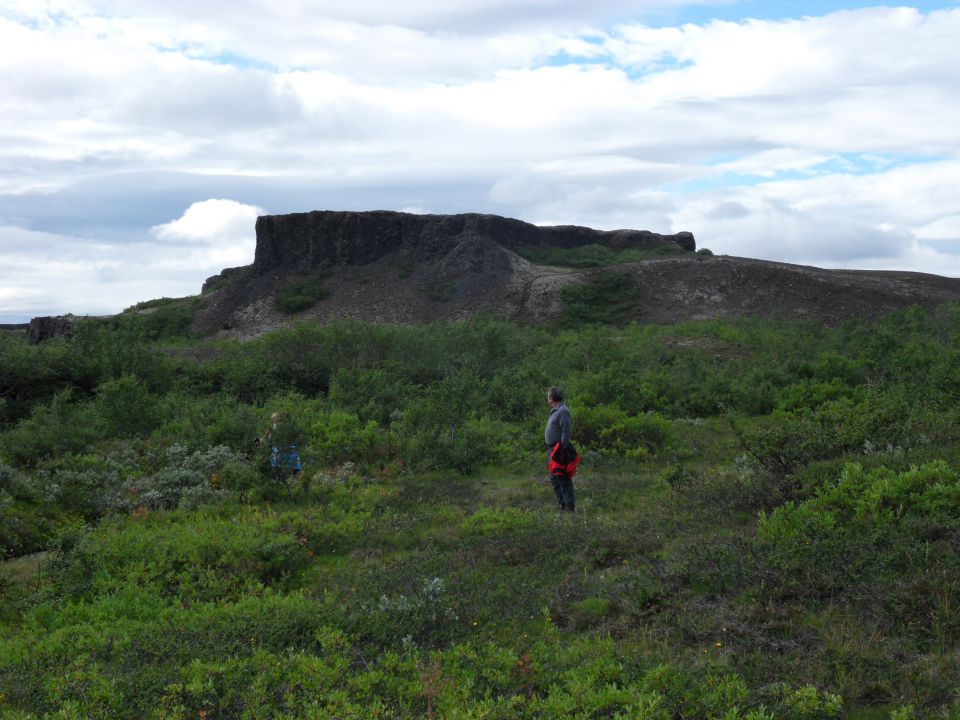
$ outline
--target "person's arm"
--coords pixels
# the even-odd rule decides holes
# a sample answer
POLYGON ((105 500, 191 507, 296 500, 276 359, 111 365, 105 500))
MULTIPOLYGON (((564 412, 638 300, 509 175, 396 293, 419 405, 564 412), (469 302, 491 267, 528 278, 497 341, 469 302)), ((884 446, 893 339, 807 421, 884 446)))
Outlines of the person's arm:
POLYGON ((570 444, 572 429, 572 423, 570 414, 567 412, 562 412, 558 418, 561 432, 561 440, 560 440, 562 447, 566 448, 570 444))

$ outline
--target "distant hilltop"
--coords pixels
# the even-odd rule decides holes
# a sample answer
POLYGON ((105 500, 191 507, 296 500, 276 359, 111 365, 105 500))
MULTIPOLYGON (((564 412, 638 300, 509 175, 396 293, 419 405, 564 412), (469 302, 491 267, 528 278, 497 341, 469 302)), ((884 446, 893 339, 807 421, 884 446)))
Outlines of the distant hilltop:
POLYGON ((324 284, 315 304, 293 313, 295 317, 323 322, 338 319, 399 323, 418 323, 441 319, 461 319, 485 313, 538 322, 561 311, 558 289, 580 277, 569 268, 550 265, 550 255, 603 250, 615 257, 661 252, 693 255, 697 246, 692 232, 665 234, 633 229, 606 231, 577 226, 537 226, 519 220, 485 214, 428 215, 385 211, 351 212, 317 211, 257 218, 255 259, 252 266, 228 269, 204 283, 205 291, 217 294, 198 317, 197 328, 204 332, 226 331, 243 335, 261 332, 289 322, 292 314, 284 312, 282 299, 305 283, 324 284))
POLYGON ((256 224, 256 251, 253 269, 258 275, 276 271, 304 271, 341 265, 368 265, 393 255, 407 258, 415 262, 437 262, 464 245, 493 241, 500 247, 514 252, 549 247, 564 249, 578 248, 593 244, 621 250, 630 248, 648 250, 670 244, 691 252, 697 249, 694 237, 689 231, 667 236, 644 230, 624 230, 604 231, 578 226, 537 226, 519 220, 486 214, 431 215, 384 211, 355 212, 313 211, 313 212, 258 217, 256 224))
MULTIPOLYGON (((200 296, 179 300, 192 318, 192 332, 248 338, 297 321, 324 322, 343 320, 410 324, 492 315, 529 323, 569 319, 585 321, 667 323, 715 318, 780 315, 833 325, 850 318, 874 318, 912 305, 931 306, 960 299, 960 280, 919 273, 836 270, 724 256, 699 248, 692 232, 669 234, 630 229, 606 231, 576 226, 541 227, 513 219, 483 214, 428 215, 383 211, 356 212, 318 211, 257 218, 254 264, 225 270, 205 282, 200 296)), ((70 323, 42 317, 33 322, 32 340, 68 331, 70 323)), ((142 303, 132 311, 152 313, 159 303, 142 303)))
POLYGON ((571 313, 571 296, 616 306, 616 313, 597 313, 621 322, 667 323, 710 318, 780 314, 833 325, 849 318, 874 317, 912 305, 928 306, 960 299, 960 280, 916 273, 833 270, 732 257, 716 257, 698 246, 692 233, 661 234, 645 230, 602 231, 578 226, 540 227, 511 218, 482 214, 426 215, 381 211, 359 212, 318 211, 258 218, 254 265, 230 269, 206 281, 207 307, 196 316, 195 331, 250 336, 299 319, 321 322, 347 319, 376 322, 417 323, 489 314, 535 323, 562 318, 571 313))

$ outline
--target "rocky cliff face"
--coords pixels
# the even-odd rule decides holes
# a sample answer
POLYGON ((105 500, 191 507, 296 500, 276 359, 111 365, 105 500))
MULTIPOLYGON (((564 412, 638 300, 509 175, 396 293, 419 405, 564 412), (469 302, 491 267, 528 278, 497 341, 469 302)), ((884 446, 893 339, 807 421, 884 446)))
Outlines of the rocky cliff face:
POLYGON ((279 270, 303 271, 340 265, 364 265, 374 263, 392 254, 401 254, 415 262, 428 263, 439 261, 466 242, 481 243, 492 241, 503 248, 515 252, 525 247, 551 247, 571 248, 597 243, 616 249, 632 248, 649 249, 673 243, 691 252, 696 249, 694 236, 689 232, 667 235, 637 230, 600 231, 585 227, 571 226, 540 227, 518 220, 485 214, 424 215, 385 211, 359 212, 316 211, 307 213, 258 217, 256 225, 257 243, 253 271, 260 275, 279 270))
MULTIPOLYGON (((692 233, 665 235, 639 230, 600 231, 578 226, 540 227, 490 214, 418 215, 384 211, 366 212, 314 212, 258 218, 254 265, 227 269, 206 281, 192 329, 198 333, 250 337, 299 321, 323 322, 347 320, 412 324, 493 314, 535 324, 561 318, 570 310, 564 299, 565 287, 599 283, 613 273, 616 286, 628 294, 629 320, 656 324, 725 317, 780 315, 833 325, 849 318, 875 317, 912 305, 931 306, 946 302, 960 302, 960 280, 916 273, 833 270, 749 259, 698 254, 692 233), (679 247, 687 252, 587 270, 537 265, 524 258, 543 248, 575 248, 595 244, 617 249, 654 250, 663 246, 679 247), (278 300, 305 283, 322 289, 313 302, 294 312, 282 312, 278 300)), ((11 327, 18 331, 26 330, 31 343, 71 332, 75 317, 35 318, 28 328, 11 327)), ((191 313, 198 302, 190 298, 191 313)))
POLYGON ((27 335, 28 341, 32 344, 37 344, 48 339, 69 335, 73 329, 76 318, 72 316, 45 316, 33 318, 27 326, 27 335))
POLYGON ((390 212, 317 212, 258 218, 255 262, 252 266, 227 270, 205 284, 205 305, 194 325, 195 331, 248 337, 300 320, 323 322, 338 320, 403 323, 466 318, 485 313, 508 317, 524 322, 545 322, 564 315, 563 288, 596 281, 609 273, 629 274, 636 322, 665 323, 711 318, 778 314, 831 324, 850 318, 874 317, 912 305, 932 306, 947 301, 960 301, 960 280, 913 273, 830 270, 739 258, 705 256, 692 252, 697 246, 691 233, 664 235, 638 230, 599 231, 576 226, 542 227, 492 215, 418 215, 390 212), (678 245, 690 253, 586 270, 542 266, 529 262, 517 251, 547 247, 572 248, 593 244, 615 248, 654 249, 663 245, 678 245), (277 299, 306 277, 323 283, 326 296, 309 308, 289 316, 279 311, 277 299))
POLYGON ((580 247, 595 244, 617 249, 651 250, 668 245, 692 252, 697 246, 691 232, 667 235, 637 230, 602 231, 576 226, 539 227, 517 220, 484 214, 422 215, 386 211, 356 212, 317 211, 257 218, 257 242, 253 266, 230 269, 208 280, 203 287, 209 291, 207 307, 199 316, 194 328, 202 332, 224 331, 241 335, 262 332, 287 323, 292 319, 278 311, 275 299, 301 277, 322 273, 330 296, 296 317, 323 322, 340 318, 379 322, 412 323, 465 318, 484 312, 520 318, 524 312, 530 284, 538 277, 564 270, 538 268, 517 253, 523 249, 580 247))

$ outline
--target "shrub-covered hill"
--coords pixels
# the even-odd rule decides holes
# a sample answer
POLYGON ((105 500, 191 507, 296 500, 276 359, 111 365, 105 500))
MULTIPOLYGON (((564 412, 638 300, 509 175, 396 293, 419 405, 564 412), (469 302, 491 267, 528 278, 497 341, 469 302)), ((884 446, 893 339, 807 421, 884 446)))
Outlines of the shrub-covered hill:
POLYGON ((72 337, 31 346, 17 334, 0 334, 0 544, 0 717, 293 718, 697 718, 954 717, 960 683, 960 622, 956 613, 960 567, 959 306, 944 306, 830 328, 774 318, 646 326, 529 327, 491 319, 408 327, 358 324, 298 325, 245 343, 180 339, 134 314, 79 325, 72 337), (565 387, 573 414, 575 439, 583 453, 576 514, 556 512, 543 470, 544 390, 553 383, 565 387), (292 481, 270 471, 269 448, 253 442, 268 429, 277 411, 299 445, 305 472, 292 481))

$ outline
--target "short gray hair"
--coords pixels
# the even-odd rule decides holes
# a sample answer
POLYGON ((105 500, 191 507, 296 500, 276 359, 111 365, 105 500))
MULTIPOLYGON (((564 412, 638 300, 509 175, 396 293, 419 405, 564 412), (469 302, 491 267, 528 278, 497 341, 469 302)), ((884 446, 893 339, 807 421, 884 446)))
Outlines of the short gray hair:
POLYGON ((548 395, 550 399, 556 402, 564 402, 564 395, 562 389, 556 386, 551 386, 548 391, 548 395))

